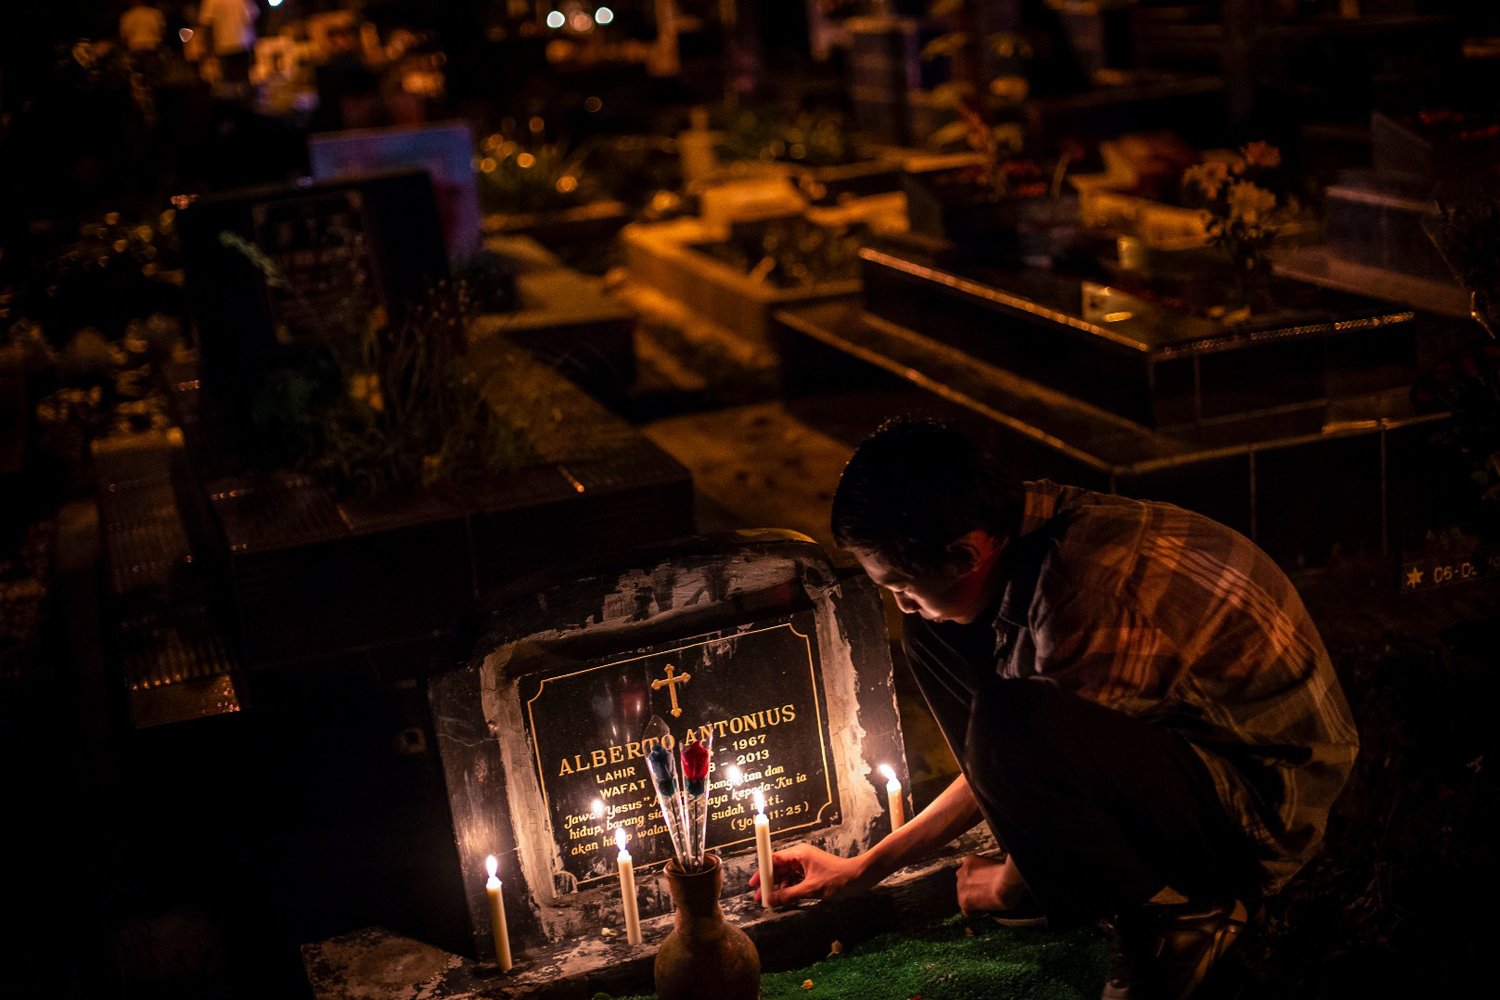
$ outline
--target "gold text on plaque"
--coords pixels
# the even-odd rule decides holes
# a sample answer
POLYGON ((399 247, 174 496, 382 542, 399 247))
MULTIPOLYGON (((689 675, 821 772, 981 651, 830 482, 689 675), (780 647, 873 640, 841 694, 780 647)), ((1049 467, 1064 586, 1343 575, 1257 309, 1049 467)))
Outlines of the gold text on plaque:
MULTIPOLYGON (((663 739, 653 738, 595 749, 561 758, 556 774, 560 777, 625 764, 635 759, 642 759, 658 744, 673 750, 677 741, 670 734, 663 739)), ((714 721, 705 725, 689 729, 683 737, 683 744, 690 744, 706 738, 711 731, 719 737, 734 736, 796 722, 799 710, 794 702, 783 705, 714 721)))
POLYGON ((676 684, 685 684, 691 680, 691 673, 684 673, 674 676, 675 666, 669 663, 665 669, 665 679, 652 681, 651 686, 652 690, 659 690, 663 687, 667 688, 670 696, 671 706, 670 714, 675 718, 681 716, 682 710, 679 705, 676 684))

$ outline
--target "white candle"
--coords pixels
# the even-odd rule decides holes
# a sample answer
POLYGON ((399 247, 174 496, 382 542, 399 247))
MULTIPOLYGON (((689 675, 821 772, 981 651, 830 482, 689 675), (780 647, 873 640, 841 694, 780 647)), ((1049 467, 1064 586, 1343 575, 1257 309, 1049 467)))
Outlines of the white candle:
POLYGON ((893 768, 888 764, 883 764, 878 767, 882 775, 887 778, 886 790, 891 819, 891 828, 893 832, 905 824, 905 819, 903 789, 893 768))
POLYGON ((489 878, 486 884, 488 897, 490 917, 497 964, 502 972, 508 972, 513 966, 500 881, 497 876, 498 861, 496 857, 492 855, 485 860, 489 878))
POLYGON ((765 805, 764 796, 758 788, 754 793, 754 802, 756 813, 754 821, 760 892, 763 907, 771 909, 774 890, 774 866, 769 827, 769 820, 764 811, 765 805))
POLYGON ((618 849, 617 859, 625 920, 627 941, 632 945, 639 945, 642 941, 632 857, 625 847, 626 833, 622 827, 617 827, 615 837, 618 849))

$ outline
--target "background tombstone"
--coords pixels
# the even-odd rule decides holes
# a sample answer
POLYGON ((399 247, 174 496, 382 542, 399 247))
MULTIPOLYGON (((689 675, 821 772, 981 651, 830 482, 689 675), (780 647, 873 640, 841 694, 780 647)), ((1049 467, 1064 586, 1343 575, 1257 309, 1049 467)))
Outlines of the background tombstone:
POLYGON ((365 129, 316 134, 308 138, 308 154, 314 177, 324 180, 377 170, 416 166, 428 171, 451 260, 460 261, 474 257, 481 250, 481 214, 477 182, 473 165, 474 145, 469 125, 460 121, 432 125, 365 129))
MULTIPOLYGON (((891 763, 905 780, 905 762, 886 631, 878 594, 861 573, 839 574, 817 544, 794 532, 758 531, 687 542, 498 602, 482 620, 470 663, 432 679, 429 691, 453 816, 461 871, 478 954, 491 954, 483 874, 486 854, 500 855, 512 939, 518 950, 556 951, 567 942, 597 941, 601 925, 618 923, 618 888, 614 880, 613 826, 627 828, 638 871, 653 871, 671 855, 640 756, 642 729, 654 713, 680 734, 704 724, 715 728, 709 838, 725 858, 726 895, 742 894, 755 863, 753 837, 745 830, 751 789, 765 787, 777 840, 809 839, 841 854, 855 854, 889 830, 880 763, 891 763), (728 764, 740 765, 747 777, 740 800, 723 785, 728 764), (607 804, 604 821, 591 818, 595 796, 607 804)), ((671 907, 654 878, 642 877, 642 918, 647 921, 671 907)))
POLYGON ((232 425, 242 419, 257 385, 274 369, 303 364, 316 337, 343 334, 336 321, 420 300, 431 281, 448 275, 447 258, 431 182, 423 169, 403 168, 316 182, 259 186, 199 198, 179 214, 187 297, 197 333, 202 383, 232 425))

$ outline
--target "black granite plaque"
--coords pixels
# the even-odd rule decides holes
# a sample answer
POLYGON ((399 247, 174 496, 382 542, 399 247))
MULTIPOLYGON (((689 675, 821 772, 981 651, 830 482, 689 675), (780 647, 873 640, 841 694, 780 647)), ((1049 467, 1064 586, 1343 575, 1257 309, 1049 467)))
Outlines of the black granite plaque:
POLYGON ((282 345, 305 341, 328 326, 342 311, 352 316, 367 317, 383 298, 376 291, 377 272, 373 262, 367 234, 372 230, 362 193, 356 188, 312 192, 303 197, 257 203, 251 208, 256 244, 276 267, 281 280, 266 282, 275 339, 282 345))
POLYGON ((637 869, 662 864, 671 857, 671 848, 643 757, 655 744, 643 736, 653 714, 669 723, 672 741, 692 742, 713 731, 707 846, 724 854, 753 849, 753 791, 763 790, 773 835, 829 826, 839 821, 839 806, 812 612, 801 612, 733 629, 641 649, 575 669, 533 674, 522 681, 519 693, 527 734, 563 872, 575 880, 570 888, 584 888, 616 874, 615 827, 624 827, 637 869), (744 778, 737 787, 730 782, 732 765, 744 778))

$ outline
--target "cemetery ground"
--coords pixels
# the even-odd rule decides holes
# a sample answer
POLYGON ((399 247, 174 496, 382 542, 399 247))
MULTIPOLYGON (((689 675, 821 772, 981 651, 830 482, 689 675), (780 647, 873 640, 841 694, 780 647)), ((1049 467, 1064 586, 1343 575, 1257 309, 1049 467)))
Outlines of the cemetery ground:
MULTIPOLYGON (((289 824, 266 817, 246 825, 223 805, 245 788, 264 796, 270 781, 243 755, 184 762, 172 758, 170 734, 124 732, 99 636, 102 616, 97 528, 91 499, 66 504, 47 534, 52 590, 45 667, 8 677, 3 731, 12 814, 11 897, 22 921, 0 967, 0 980, 21 994, 211 997, 305 995, 301 965, 278 906, 299 865, 289 824), (185 776, 194 790, 188 805, 163 808, 185 776), (258 855, 287 866, 268 882, 258 855)), ((1273 901, 1216 986, 1225 997, 1319 997, 1404 989, 1431 995, 1475 979, 1498 924, 1488 897, 1498 872, 1487 834, 1496 820, 1495 650, 1500 647, 1500 581, 1479 581, 1401 595, 1389 564, 1348 563, 1293 576, 1326 639, 1355 713, 1364 744, 1355 775, 1336 807, 1324 848, 1282 896, 1273 901)), ((766 357, 656 315, 644 325, 641 382, 652 389, 621 404, 644 433, 693 472, 699 531, 768 526, 799 529, 828 546, 827 506, 840 469, 858 437, 883 415, 908 409, 911 400, 866 392, 783 401, 766 357)), ((768 980, 767 995, 867 995, 871 980, 932 998, 991 995, 988 962, 997 949, 1030 948, 1035 940, 977 922, 954 921, 914 935, 848 944, 844 955, 768 980), (877 970, 899 964, 902 974, 886 982, 877 970)), ((897 674, 917 807, 926 804, 953 768, 902 666, 897 674)), ((352 812, 313 831, 324 847, 361 839, 380 844, 393 835, 352 812)), ((226 747, 239 720, 230 716, 193 729, 199 747, 226 747)), ((328 816, 336 810, 288 786, 287 814, 328 816)), ((352 915, 370 912, 383 887, 371 886, 328 907, 352 915)), ((289 763, 294 750, 268 738, 255 747, 273 765, 289 763)), ((325 791, 336 807, 346 793, 325 791)))

